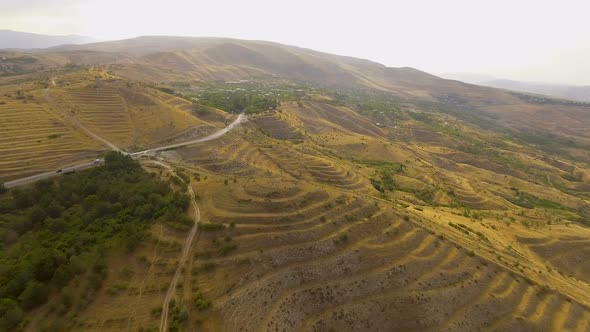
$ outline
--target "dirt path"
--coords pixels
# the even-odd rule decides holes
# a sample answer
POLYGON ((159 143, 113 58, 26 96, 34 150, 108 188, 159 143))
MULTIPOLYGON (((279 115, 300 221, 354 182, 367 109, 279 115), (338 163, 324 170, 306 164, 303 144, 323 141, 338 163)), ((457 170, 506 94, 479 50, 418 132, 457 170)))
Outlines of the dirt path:
POLYGON ((122 150, 112 143, 101 137, 96 134, 90 130, 81 123, 76 118, 61 107, 53 98, 49 93, 49 88, 44 90, 44 96, 50 106, 56 109, 62 113, 66 117, 77 127, 84 132, 89 136, 94 139, 99 141, 110 149, 112 150, 121 152, 122 150))
POLYGON ((160 224, 160 235, 157 239, 157 241, 150 261, 150 265, 144 277, 141 281, 139 289, 139 293, 131 314, 128 319, 127 326, 127 330, 131 328, 132 319, 135 315, 143 294, 143 292, 146 282, 150 275, 155 265, 155 261, 157 260, 159 247, 162 239, 164 235, 164 227, 160 224))
MULTIPOLYGON (((200 220, 200 211, 197 205, 194 192, 188 183, 188 190, 190 194, 192 206, 195 212, 194 223, 187 237, 174 275, 172 279, 165 297, 162 309, 159 331, 163 332, 167 331, 169 311, 169 304, 175 293, 176 287, 184 266, 188 258, 192 244, 198 228, 198 224, 200 220)), ((171 166, 159 161, 150 160, 145 162, 162 166, 171 171, 173 175, 182 180, 181 178, 177 176, 171 166)))

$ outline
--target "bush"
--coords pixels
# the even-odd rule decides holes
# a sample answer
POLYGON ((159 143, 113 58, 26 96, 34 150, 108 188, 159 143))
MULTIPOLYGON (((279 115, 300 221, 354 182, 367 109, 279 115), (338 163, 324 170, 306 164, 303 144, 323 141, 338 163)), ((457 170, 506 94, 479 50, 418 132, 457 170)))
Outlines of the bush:
POLYGON ((9 331, 14 330, 21 321, 24 315, 23 311, 19 306, 17 302, 10 299, 4 298, 0 300, 0 331, 9 331))
POLYGON ((202 293, 198 293, 195 297, 194 299, 194 303, 197 309, 201 311, 204 310, 205 310, 211 307, 212 303, 210 300, 206 299, 202 293))
POLYGON ((221 254, 225 256, 226 255, 233 251, 237 250, 238 249, 238 245, 234 243, 225 243, 220 250, 221 254))
POLYGON ((46 285, 42 283, 35 281, 31 281, 27 286, 27 288, 23 291, 19 297, 21 304, 24 309, 30 309, 34 307, 44 303, 46 301, 48 294, 48 290, 46 285))
POLYGON ((185 309, 178 306, 175 306, 172 310, 172 318, 170 324, 169 331, 174 332, 183 330, 183 328, 185 324, 188 319, 188 311, 185 309))
POLYGON ((199 229, 209 232, 212 231, 216 231, 223 230, 225 227, 225 225, 220 223, 216 223, 211 222, 207 223, 200 223, 199 225, 199 229))
POLYGON ((343 244, 347 242, 348 240, 348 235, 345 233, 340 235, 335 239, 334 239, 333 243, 337 245, 339 244, 343 244))

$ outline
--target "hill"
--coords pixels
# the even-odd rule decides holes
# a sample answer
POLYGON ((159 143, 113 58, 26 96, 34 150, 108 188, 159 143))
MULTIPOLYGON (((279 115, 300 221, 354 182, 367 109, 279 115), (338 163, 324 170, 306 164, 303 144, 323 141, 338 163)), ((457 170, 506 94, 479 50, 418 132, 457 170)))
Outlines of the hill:
POLYGON ((0 49, 38 49, 67 44, 80 44, 96 42, 96 39, 90 37, 75 35, 45 35, 7 30, 0 30, 0 49))
POLYGON ((224 127, 242 110, 249 120, 210 141, 136 156, 144 170, 122 156, 108 154, 109 161, 121 159, 131 173, 106 165, 0 194, 0 257, 11 263, 11 270, 1 271, 0 289, 9 290, 9 300, 1 303, 0 312, 28 329, 109 331, 124 330, 318 330, 560 330, 587 331, 590 327, 590 265, 586 259, 590 242, 590 198, 589 109, 587 104, 472 85, 444 79, 410 68, 391 68, 366 60, 338 56, 274 43, 213 38, 143 37, 131 40, 54 48, 32 53, 12 53, 12 57, 33 57, 47 66, 0 78, 0 115, 4 118, 0 145, 0 177, 11 178, 98 157, 113 146, 129 152, 202 138, 224 127), (24 253, 32 248, 54 253, 52 263, 24 253), (36 274, 45 263, 61 271, 36 274), (69 225, 77 226, 85 235, 77 238, 69 225), (21 282, 12 282, 11 271, 19 272, 21 282), (52 195, 59 197, 58 204, 50 204, 52 195), (21 266, 14 258, 24 255, 21 266))
POLYGON ((538 131, 551 132, 556 135, 556 141, 564 142, 573 139, 587 146, 590 121, 587 112, 590 104, 561 100, 467 84, 456 81, 443 79, 412 68, 392 68, 367 60, 329 54, 287 45, 260 41, 249 41, 219 38, 169 37, 146 36, 126 40, 59 47, 46 50, 34 55, 42 62, 51 59, 61 59, 62 63, 106 65, 110 71, 127 78, 141 81, 177 83, 195 81, 234 81, 254 79, 283 79, 296 82, 327 86, 347 90, 379 91, 399 98, 397 102, 428 103, 439 110, 446 109, 476 125, 495 126, 496 130, 506 130, 520 132, 533 144, 538 138, 538 131))

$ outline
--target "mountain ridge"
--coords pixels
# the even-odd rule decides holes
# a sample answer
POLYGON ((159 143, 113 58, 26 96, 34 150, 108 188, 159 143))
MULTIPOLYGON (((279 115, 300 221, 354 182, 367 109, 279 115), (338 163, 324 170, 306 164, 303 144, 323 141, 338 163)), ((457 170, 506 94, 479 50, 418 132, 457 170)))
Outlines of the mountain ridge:
POLYGON ((73 35, 48 35, 17 31, 5 29, 0 29, 0 50, 13 49, 18 49, 22 50, 27 49, 44 49, 50 47, 67 44, 83 44, 97 41, 97 38, 72 34, 73 35))

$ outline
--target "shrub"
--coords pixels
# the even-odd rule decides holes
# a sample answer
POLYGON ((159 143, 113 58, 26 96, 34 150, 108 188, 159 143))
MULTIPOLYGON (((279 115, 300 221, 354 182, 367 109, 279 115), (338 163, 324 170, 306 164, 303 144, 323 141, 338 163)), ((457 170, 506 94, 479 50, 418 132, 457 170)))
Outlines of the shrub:
POLYGON ((42 283, 35 281, 31 281, 27 286, 27 288, 23 291, 19 297, 19 299, 24 309, 29 309, 44 303, 46 301, 48 294, 48 290, 46 285, 42 283))
POLYGON ((188 311, 184 308, 178 307, 180 306, 175 306, 172 310, 172 315, 170 324, 169 329, 170 332, 182 331, 185 324, 188 319, 188 311))
POLYGON ((193 301, 197 309, 201 311, 210 308, 212 304, 211 300, 206 299, 202 293, 198 293, 195 297, 193 301))
POLYGON ((337 244, 335 245, 346 243, 348 240, 348 235, 345 233, 340 235, 335 239, 334 240, 334 244, 337 244))
POLYGON ((219 231, 224 229, 225 227, 225 225, 221 223, 216 223, 211 222, 207 223, 200 223, 199 225, 199 229, 209 232, 212 231, 219 231))
POLYGON ((161 306, 156 306, 158 307, 154 307, 151 311, 151 316, 154 318, 156 318, 160 316, 163 310, 161 306))
POLYGON ((237 250, 238 249, 238 245, 234 243, 225 243, 220 250, 221 254, 225 256, 226 255, 233 251, 237 250))

